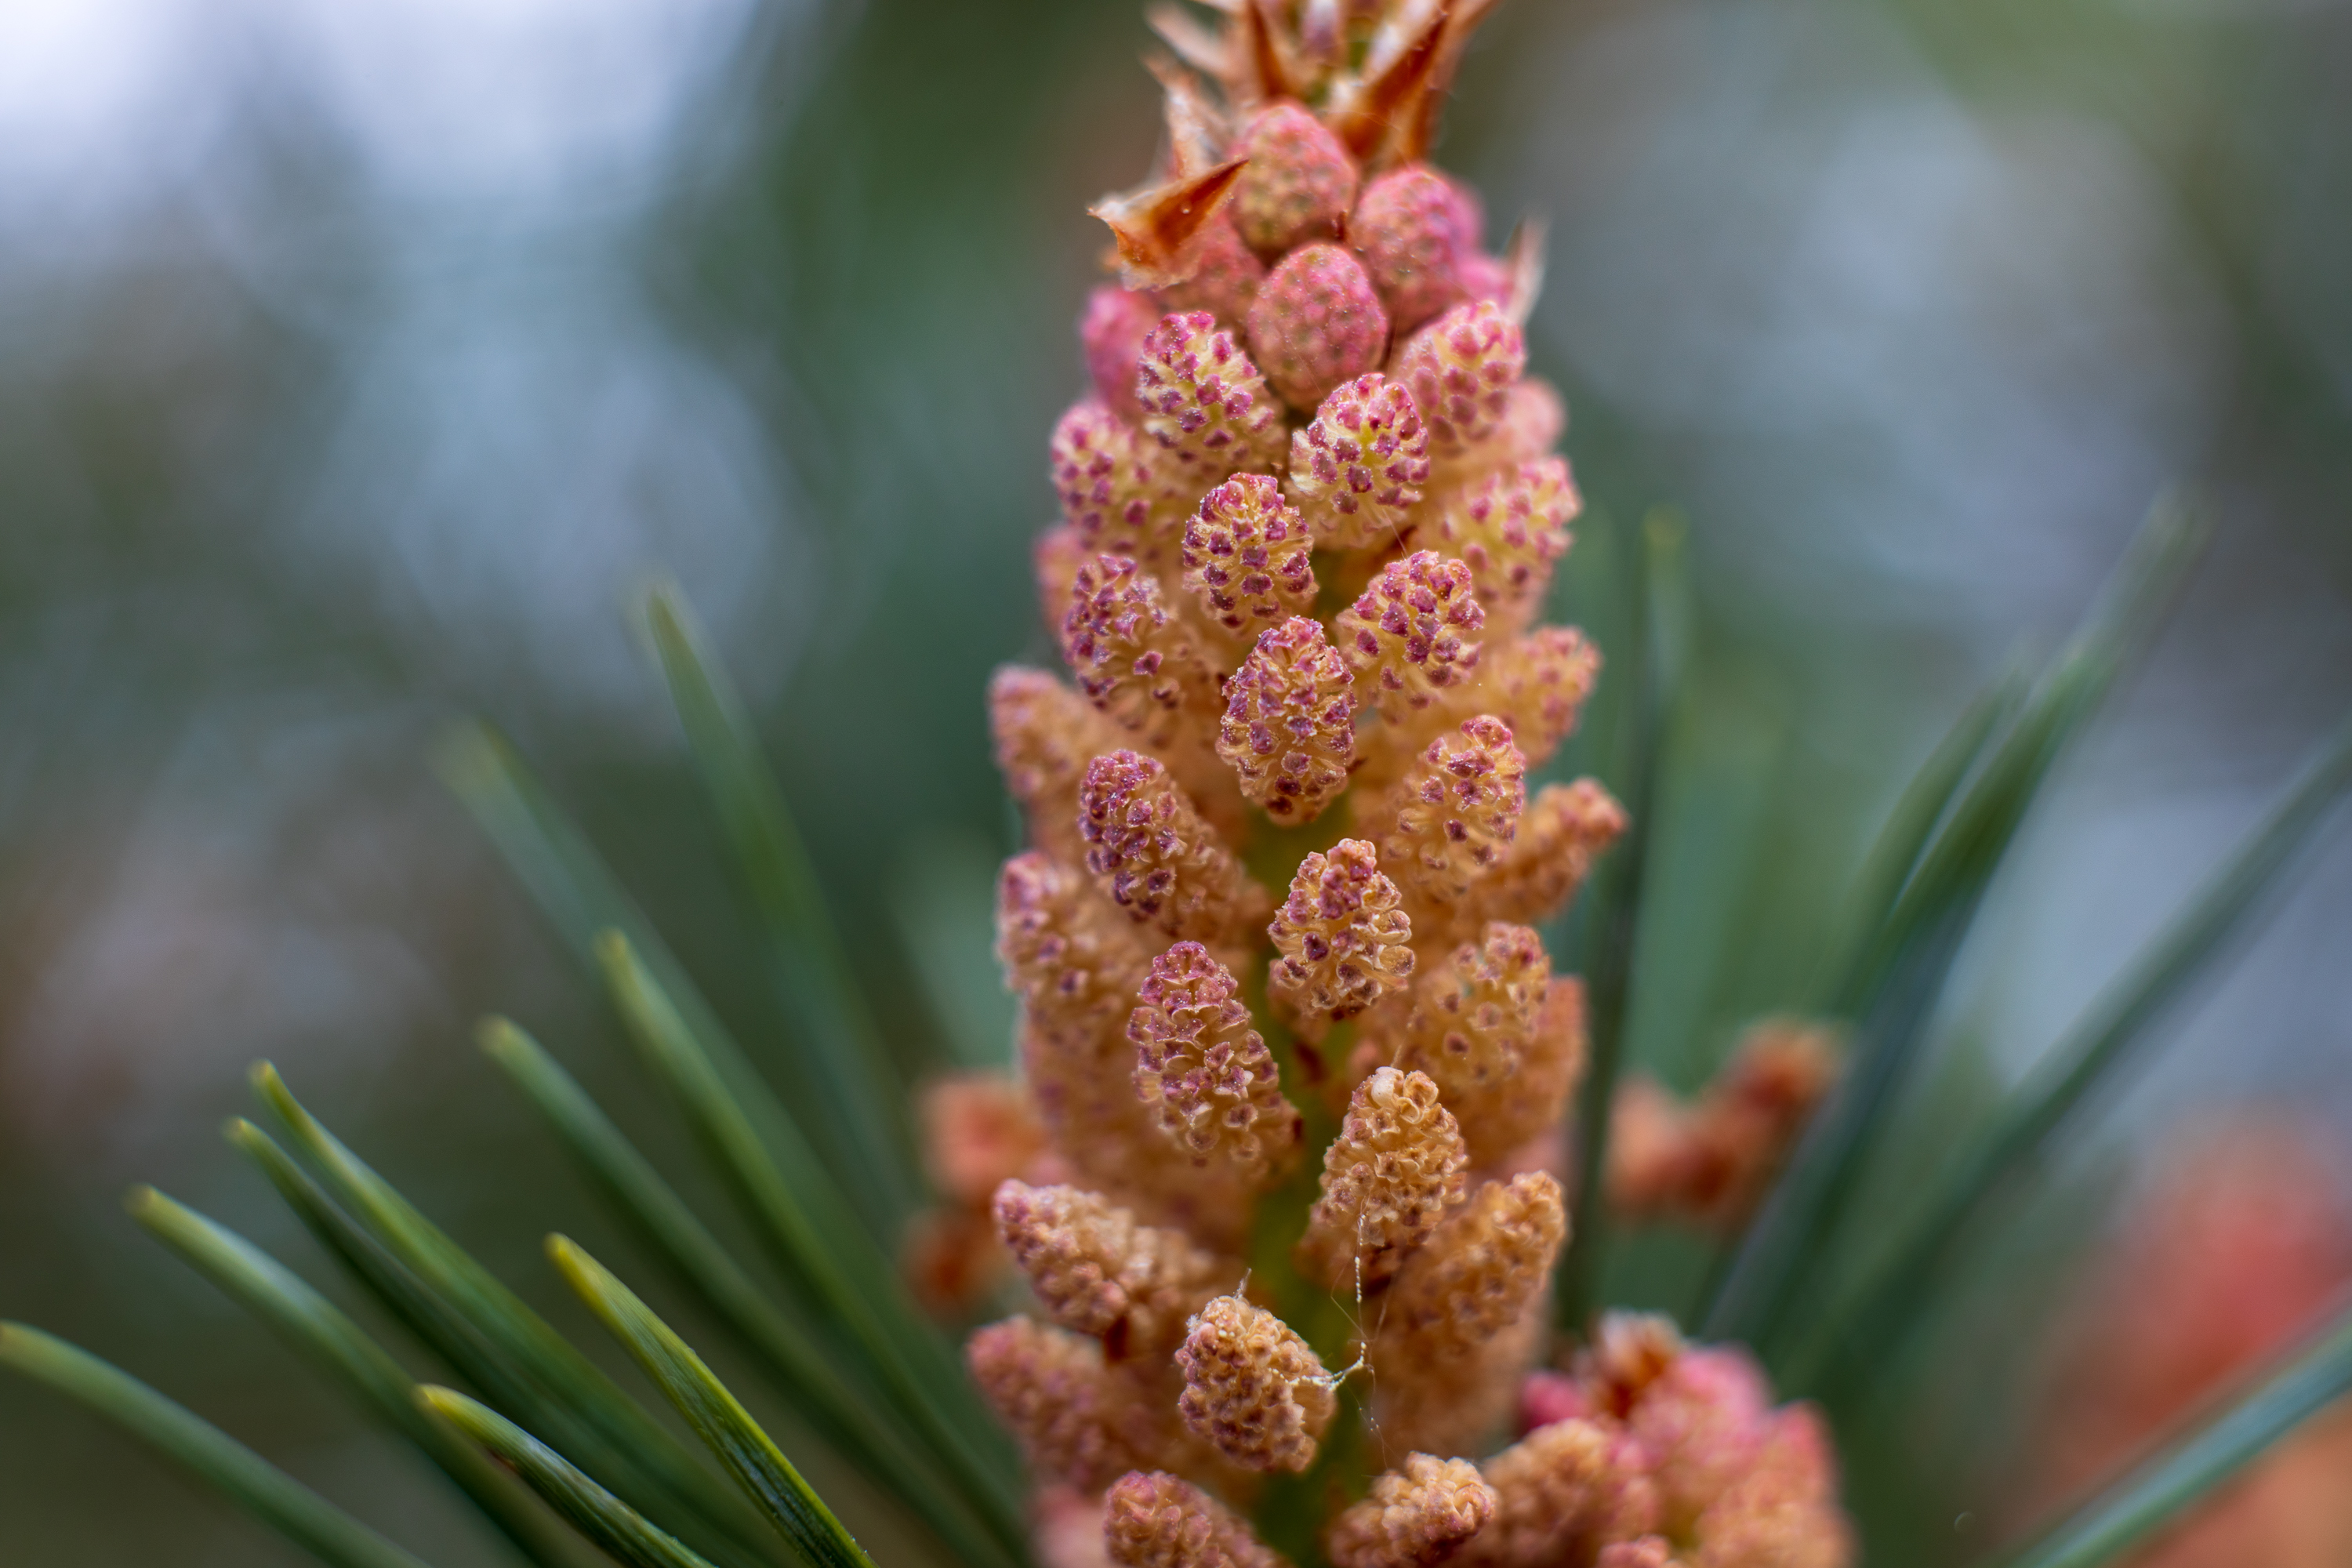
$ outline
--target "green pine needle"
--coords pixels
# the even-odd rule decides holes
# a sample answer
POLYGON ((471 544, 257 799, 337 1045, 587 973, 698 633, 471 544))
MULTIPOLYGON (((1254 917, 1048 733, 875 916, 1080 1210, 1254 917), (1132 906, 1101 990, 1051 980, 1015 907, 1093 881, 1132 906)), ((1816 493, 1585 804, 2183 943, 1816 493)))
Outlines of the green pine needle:
POLYGON ((894 1228, 912 1211, 918 1197, 903 1111, 908 1091, 897 1079, 851 968, 785 797, 762 756, 749 717, 723 670, 706 650, 692 616, 674 586, 650 591, 643 604, 646 630, 700 773, 765 930, 788 998, 810 1032, 799 1054, 824 1105, 814 1130, 837 1176, 856 1178, 848 1194, 871 1221, 894 1228))
POLYGON ((2116 1562, 2163 1526, 2215 1491, 2307 1418, 2352 1391, 2352 1314, 2346 1315, 2268 1381, 2152 1458, 2024 1549, 1995 1559, 1996 1568, 2096 1568, 2116 1562))
POLYGON ((550 1447, 496 1412, 457 1391, 429 1384, 418 1390, 419 1404, 438 1418, 446 1420, 510 1468, 535 1491, 589 1540, 628 1568, 714 1568, 710 1563, 641 1515, 550 1447))
POLYGON ((741 1488, 757 1501, 781 1532, 805 1559, 824 1568, 874 1568, 870 1560, 795 1467, 693 1350, 609 1271, 568 1238, 555 1234, 546 1242, 550 1258, 583 1300, 631 1353, 741 1488))
POLYGON ((504 1019, 491 1019, 480 1029, 483 1048, 510 1076, 612 1203, 775 1376, 784 1394, 822 1436, 881 1489, 900 1498, 923 1517, 963 1561, 1010 1568, 1024 1549, 1018 1518, 1008 1511, 993 1526, 967 1505, 949 1467, 882 1402, 870 1396, 844 1374, 834 1351, 774 1306, 676 1193, 568 1074, 528 1035, 504 1019))
POLYGON ((570 1568, 576 1561, 572 1544, 504 1473, 415 1402, 415 1384, 397 1362, 326 1298, 245 1238, 148 1186, 131 1192, 126 1207, 143 1228, 270 1327, 371 1414, 415 1445, 463 1491, 528 1560, 545 1568, 570 1568))
POLYGON ((21 1324, 0 1321, 0 1363, 44 1384, 114 1422, 333 1568, 429 1568, 426 1563, 303 1486, 241 1444, 152 1388, 72 1344, 21 1324))

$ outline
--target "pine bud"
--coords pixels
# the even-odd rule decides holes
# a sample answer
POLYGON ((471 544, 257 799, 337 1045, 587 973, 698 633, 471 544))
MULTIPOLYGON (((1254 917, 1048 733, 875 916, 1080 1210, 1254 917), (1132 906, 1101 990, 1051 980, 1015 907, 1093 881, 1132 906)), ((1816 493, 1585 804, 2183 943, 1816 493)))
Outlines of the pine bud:
POLYGON ((1024 811, 1031 839, 1064 866, 1083 866, 1086 847, 1078 831, 1078 786, 1090 759, 1120 744, 1122 733, 1082 697, 1045 672, 1016 666, 1003 666, 992 677, 988 699, 995 759, 1013 798, 1024 811))
POLYGON ((1447 500, 1437 515, 1433 541, 1469 567, 1475 591, 1495 630, 1516 632, 1526 626, 1539 611, 1555 563, 1570 543, 1567 525, 1581 507, 1566 463, 1556 456, 1502 468, 1447 500))
MULTIPOLYGON (((1560 1184, 1548 1173, 1530 1171, 1504 1182, 1486 1182, 1465 1205, 1441 1225, 1404 1265, 1388 1301, 1381 1329, 1382 1365, 1448 1386, 1457 1397, 1470 1392, 1449 1369, 1474 1361, 1499 1336, 1517 1323, 1544 1293, 1568 1229, 1560 1184)), ((1505 1380, 1497 1410, 1507 1406, 1516 1392, 1516 1375, 1505 1380)))
POLYGON ((1476 690, 1464 699, 1501 719, 1509 728, 1528 766, 1534 769, 1548 760, 1573 730, 1600 672, 1600 654, 1580 630, 1570 627, 1543 626, 1516 639, 1486 645, 1476 690))
POLYGON ((1355 256, 1333 244, 1316 243, 1291 252, 1277 264, 1255 293, 1247 316, 1249 345, 1266 379, 1291 406, 1303 412, 1314 410, 1338 385, 1377 367, 1386 352, 1391 328, 1386 311, 1355 256))
POLYGON ((1460 685, 1476 666, 1484 616, 1465 564, 1425 550, 1383 566, 1356 602, 1335 619, 1334 629, 1340 653, 1355 675, 1363 697, 1391 724, 1402 724, 1447 689, 1460 685))
POLYGON ((1263 628, 1291 616, 1312 612, 1318 586, 1310 563, 1311 542, 1298 512, 1284 502, 1276 481, 1264 475, 1242 473, 1204 494, 1182 540, 1183 583, 1219 626, 1245 638, 1255 638, 1263 628))
POLYGON ((1358 176, 1354 162, 1341 143, 1312 113, 1296 102, 1278 102, 1258 111, 1244 127, 1233 150, 1235 156, 1247 160, 1232 196, 1232 217, 1244 240, 1262 254, 1278 254, 1308 240, 1332 238, 1355 200, 1358 176))
POLYGON ((1349 239, 1363 258, 1369 274, 1391 310, 1397 332, 1408 332, 1471 295, 1466 264, 1476 255, 1484 219, 1474 194, 1425 164, 1416 163, 1391 170, 1370 183, 1349 222, 1349 239))
POLYGON ((1160 290, 1161 298, 1172 311, 1206 312, 1225 327, 1240 329, 1245 321, 1248 310, 1266 274, 1266 268, 1242 237, 1227 212, 1221 211, 1202 226, 1194 253, 1194 269, 1191 277, 1160 290))
POLYGON ((1428 435, 1418 410, 1405 389, 1374 372, 1340 384, 1323 400, 1313 419, 1292 437, 1287 488, 1321 545, 1343 549, 1369 549, 1400 538, 1429 478, 1428 435))
POLYGON ((1657 1528, 1660 1503, 1640 1446, 1612 1423, 1571 1418, 1541 1426, 1479 1467, 1496 1495, 1496 1510, 1487 1526, 1465 1551, 1461 1562, 1482 1568, 1543 1568, 1594 1543, 1640 1538, 1657 1528))
POLYGON ((1209 313, 1197 311, 1166 316, 1146 337, 1138 370, 1137 396, 1143 409, 1143 426, 1169 455, 1182 480, 1197 491, 1236 471, 1270 469, 1281 459, 1284 439, 1280 405, 1255 363, 1209 313))
POLYGON ((1016 1436, 1033 1470, 1086 1490, 1099 1490, 1127 1471, 1157 1464, 1167 1444, 1164 1427, 1134 1386, 1107 1370, 1099 1343, 1089 1338, 1015 1317, 976 1331, 966 1343, 965 1353, 972 1375, 1000 1419, 1016 1436))
POLYGON ((1069 1186, 1033 1187, 1013 1179, 997 1187, 992 1206, 996 1232, 1049 1315, 1062 1327, 1100 1340, 1109 1359, 1145 1358, 1171 1351, 1189 1318, 1235 1268, 1194 1246, 1181 1231, 1139 1225, 1133 1213, 1097 1194, 1069 1186))
POLYGON ((1392 1276, 1402 1260, 1465 1196, 1466 1153, 1455 1119, 1440 1102, 1438 1087, 1426 1076, 1382 1066, 1355 1089, 1339 1135, 1327 1150, 1320 1192, 1297 1252, 1300 1268, 1336 1289, 1349 1287, 1359 1276, 1368 1289, 1392 1276))
MULTIPOLYGON (((1089 397, 1072 406, 1056 425, 1050 442, 1052 476, 1065 517, 1086 552, 1117 554, 1155 563, 1171 557, 1181 513, 1162 470, 1169 461, 1156 442, 1119 418, 1101 400, 1089 397)), ((1066 593, 1056 602, 1055 623, 1067 607, 1066 593)))
POLYGON ((1496 1494, 1470 1462, 1414 1452, 1398 1469, 1376 1477, 1367 1498, 1342 1511, 1330 1531, 1326 1552, 1335 1568, 1425 1568, 1450 1559, 1486 1526, 1496 1507, 1496 1494))
POLYGON ((1489 873, 1475 882, 1459 912, 1465 920, 1537 923, 1564 909, 1589 875, 1593 860, 1622 834, 1629 823, 1624 810, 1597 781, 1589 778, 1564 784, 1548 784, 1535 796, 1521 817, 1511 847, 1489 873))
POLYGON ((1265 917, 1267 897, 1245 874, 1240 863, 1176 786, 1157 759, 1124 749, 1097 757, 1089 763, 1080 789, 1081 831, 1088 846, 1087 866, 1106 892, 1137 921, 1150 921, 1169 936, 1181 940, 1222 942, 1265 917))
POLYGON ((1402 1040, 1392 1059, 1399 1067, 1429 1074, 1459 1123, 1473 1157, 1483 1166, 1507 1152, 1511 1144, 1496 1137, 1489 1128, 1517 1124, 1509 1107, 1520 1092, 1519 1073, 1532 1048, 1550 977, 1549 960, 1537 933, 1528 927, 1497 922, 1487 925, 1479 942, 1463 943, 1443 963, 1428 969, 1417 986, 1413 1006, 1401 1026, 1402 1040))
POLYGON ((1231 1295, 1214 1298, 1192 1320, 1176 1359, 1185 1384, 1177 1408, 1184 1425, 1233 1464, 1250 1470, 1302 1472, 1309 1466, 1338 1405, 1330 1378, 1307 1342, 1274 1314, 1231 1295))
POLYGON ((1259 1542, 1245 1521, 1191 1483, 1164 1472, 1133 1472, 1120 1479, 1108 1494, 1102 1541, 1109 1561, 1122 1568, 1287 1568, 1286 1559, 1259 1542))
POLYGON ((1276 1066, 1240 998, 1240 984, 1199 942, 1179 942, 1155 961, 1128 1025, 1128 1037, 1136 1048, 1135 1088, 1145 1106, 1156 1107, 1160 1130, 1188 1151, 1196 1164, 1221 1163, 1254 1187, 1272 1184, 1295 1162, 1301 1132, 1301 1116, 1282 1093, 1276 1066))
POLYGON ((1429 428, 1433 457, 1455 459, 1501 428, 1511 402, 1511 388, 1520 378, 1526 358, 1523 334, 1494 303, 1484 300, 1454 306, 1412 335, 1397 357, 1394 376, 1411 394, 1429 428))
POLYGON ((1085 357, 1097 396, 1119 419, 1133 426, 1140 424, 1142 410, 1135 396, 1137 371, 1144 339, 1164 313, 1150 295, 1105 284, 1091 291, 1078 329, 1085 357))
POLYGON ((1311 822, 1345 786, 1354 758, 1354 701, 1351 676, 1339 654, 1328 642, 1318 622, 1297 616, 1265 631, 1226 685, 1226 707, 1216 741, 1218 754, 1235 771, 1243 794, 1281 823, 1311 822))
POLYGON ((1087 697, 1125 730, 1143 737, 1148 744, 1165 745, 1178 736, 1188 710, 1197 718, 1216 701, 1216 677, 1196 647, 1192 633, 1169 606, 1159 581, 1130 558, 1103 554, 1081 564, 1073 584, 1070 607, 1063 626, 1063 652, 1087 697))
POLYGON ((1392 828, 1379 841, 1381 861, 1409 898, 1441 910, 1461 900, 1507 851, 1525 805, 1525 764, 1502 721, 1484 715, 1464 721, 1456 733, 1434 739, 1392 790, 1386 806, 1392 828))
POLYGON ((1354 1016, 1407 983, 1414 969, 1411 923, 1395 884, 1380 871, 1373 846, 1360 839, 1341 839, 1329 852, 1306 855, 1267 932, 1279 955, 1269 970, 1268 989, 1296 1022, 1299 1035, 1311 1041, 1322 1038, 1331 1022, 1354 1016))

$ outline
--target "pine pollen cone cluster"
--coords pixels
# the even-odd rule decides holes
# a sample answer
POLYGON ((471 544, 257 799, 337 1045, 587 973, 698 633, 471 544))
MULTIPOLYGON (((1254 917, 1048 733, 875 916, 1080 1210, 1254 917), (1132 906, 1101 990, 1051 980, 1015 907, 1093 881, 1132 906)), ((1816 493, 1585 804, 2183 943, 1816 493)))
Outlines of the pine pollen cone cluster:
POLYGON ((1168 147, 1154 182, 1101 204, 1120 279, 1088 300, 1079 332, 1092 386, 1054 429, 1050 467, 1063 512, 1034 551, 1041 605, 1067 671, 1002 668, 988 692, 996 757, 1028 832, 997 884, 997 951, 1019 1006, 1017 1111, 963 1083, 936 1107, 931 1131, 985 1147, 932 1152, 962 1226, 989 1228, 1034 1295, 1033 1310, 973 1333, 967 1363, 1044 1488, 1098 1500, 1109 1560, 1181 1568, 1284 1563, 1250 1516, 1288 1477, 1327 1477, 1311 1555, 1350 1568, 1441 1562, 1840 1565, 1848 1560, 1827 1451, 1808 1415, 1772 1410, 1753 1373, 1716 1375, 1710 1352, 1660 1351, 1660 1415, 1592 1373, 1584 1406, 1499 1451, 1549 1345, 1549 1284, 1568 1234, 1559 1130, 1586 1053, 1580 983, 1556 973, 1532 926, 1566 906, 1628 818, 1595 781, 1528 785, 1573 729, 1601 661, 1581 633, 1538 623, 1580 500, 1560 457, 1561 400, 1525 371, 1523 328, 1540 268, 1532 241, 1486 254, 1477 198, 1423 161, 1437 105, 1482 5, 1398 0, 1237 0, 1210 18, 1160 12, 1168 147))

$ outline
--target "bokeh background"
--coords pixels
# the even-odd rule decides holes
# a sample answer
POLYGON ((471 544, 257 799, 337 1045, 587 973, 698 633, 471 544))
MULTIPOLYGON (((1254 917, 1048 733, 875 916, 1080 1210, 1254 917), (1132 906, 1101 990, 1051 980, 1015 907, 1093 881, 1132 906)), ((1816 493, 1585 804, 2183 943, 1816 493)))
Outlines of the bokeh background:
MULTIPOLYGON (((0 1314, 63 1331, 180 1396, 437 1562, 484 1563, 426 1475, 352 1417, 229 1304, 137 1236, 118 1198, 146 1179, 329 1277, 285 1214, 215 1135, 260 1056, 416 1198, 568 1324, 536 1250, 551 1226, 607 1243, 595 1210, 468 1042, 487 1009, 524 1019, 611 1102, 636 1094, 609 1022, 427 763, 436 731, 465 714, 502 726, 554 781, 748 1039, 777 1027, 712 831, 625 608, 648 579, 679 581, 746 689, 904 1067, 1002 1057, 1009 1016, 986 952, 990 876, 1013 828, 989 763, 980 691, 996 661, 1048 655, 1026 576, 1026 541, 1051 512, 1044 437, 1081 377, 1070 321, 1103 242, 1084 205, 1142 174, 1158 135, 1142 26, 1124 1, 797 0, 8 0, 0 5, 0 1314)), ((2211 499, 2217 540, 2158 649, 2062 772, 1965 956, 1936 1089, 1913 1108, 1915 1157, 2045 1048, 2251 821, 2352 694, 2352 5, 2320 0, 1511 0, 1472 53, 1442 158, 1484 187, 1495 236, 1521 212, 1549 218, 1552 260, 1532 356, 1569 396, 1585 551, 1607 552, 1654 504, 1687 518, 1697 643, 1657 821, 1634 1056, 1681 1088, 1701 1080, 1745 1018, 1804 1000, 1825 955, 1840 889, 1905 776, 1978 688, 2064 636, 2158 489, 2186 479, 2211 499)), ((2152 1152, 2219 1108, 2268 1102, 2352 1137, 2352 835, 2336 832, 2216 982, 2170 1016, 2146 1071, 2075 1128, 2068 1160, 1982 1255, 1980 1304, 1937 1331, 1889 1442, 1940 1487, 1918 1508, 1963 1547, 1994 1528, 2041 1324, 2152 1152)), ((298 1558, 77 1412, 0 1381, 0 1559, 61 1564, 275 1564, 298 1558)), ((1559 609, 1606 626, 1594 582, 1568 574, 1559 609)), ((677 1141, 652 1114, 625 1118, 656 1149, 677 1141)))

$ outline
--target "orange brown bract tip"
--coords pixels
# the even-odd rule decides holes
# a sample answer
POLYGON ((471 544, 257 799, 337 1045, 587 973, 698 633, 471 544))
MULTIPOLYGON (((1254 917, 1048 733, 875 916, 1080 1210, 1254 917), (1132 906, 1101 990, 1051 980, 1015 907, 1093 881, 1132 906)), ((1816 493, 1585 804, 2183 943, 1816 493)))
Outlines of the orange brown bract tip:
POLYGON ((1358 1281, 1369 1289, 1392 1276, 1404 1258, 1465 1198, 1467 1155, 1455 1119, 1440 1102, 1439 1088, 1425 1075, 1381 1066, 1355 1089, 1339 1134, 1327 1151, 1320 1191, 1297 1253, 1302 1271, 1334 1289, 1345 1289, 1358 1281))
POLYGON ((1230 1294, 1210 1300, 1193 1320, 1176 1359, 1185 1384, 1177 1410, 1185 1425, 1227 1461, 1245 1470, 1302 1472, 1311 1463, 1338 1405, 1330 1377, 1304 1341, 1276 1315, 1230 1294))
POLYGON ((1310 422, 1292 437, 1286 485, 1320 544, 1331 548, 1369 549, 1399 540, 1430 476, 1427 431, 1411 395, 1376 372, 1342 384, 1326 396, 1310 422))
POLYGON ((1131 1212, 1096 1194, 1069 1186, 1034 1186, 1008 1179, 995 1192, 992 1215, 998 1236, 1055 1323, 1101 1341, 1110 1360, 1169 1353, 1187 1321, 1232 1273, 1232 1266, 1192 1243, 1181 1231, 1140 1225, 1131 1212))
POLYGON ((1291 1016, 1301 1037, 1319 1040, 1332 1023, 1357 1016, 1407 983, 1415 967, 1411 925, 1395 884, 1380 871, 1374 847, 1361 839, 1342 839, 1328 851, 1307 854, 1267 931, 1278 956, 1269 971, 1269 992, 1291 1016))
POLYGON ((1284 501, 1277 483, 1265 475, 1243 474, 1223 482, 1206 493, 1182 537, 1183 582, 1213 622, 1230 634, 1254 639, 1264 628, 1311 611, 1318 595, 1307 529, 1298 512, 1284 501))
POLYGON ((1244 795, 1278 822, 1297 825, 1313 820, 1345 789, 1355 755, 1355 704, 1352 677, 1318 623, 1302 616, 1265 630, 1226 684, 1226 709, 1219 728, 1216 752, 1234 770, 1244 795))
POLYGON ((1135 1085, 1141 1102, 1156 1110, 1160 1129, 1199 1164, 1221 1164, 1249 1186, 1264 1186, 1278 1179, 1296 1161, 1301 1131, 1300 1113, 1283 1097, 1276 1063, 1241 1000, 1237 980, 1205 947, 1195 942, 1180 942, 1155 960, 1128 1024, 1128 1037, 1136 1048, 1135 1085))
POLYGON ((1179 940, 1221 942, 1264 919, 1269 900, 1154 758, 1124 749, 1097 757, 1089 763, 1080 788, 1081 832, 1087 845, 1087 866, 1105 892, 1131 917, 1179 940))
POLYGON ((1463 684, 1476 667, 1485 618, 1465 564, 1427 550, 1384 565, 1353 605, 1337 616, 1332 628, 1342 657, 1355 674, 1360 698, 1391 724, 1403 724, 1450 689, 1463 684))
POLYGON ((1197 265, 1195 242, 1203 228, 1231 195, 1242 174, 1243 161, 1235 160, 1129 193, 1106 196, 1088 211, 1112 229, 1123 280, 1129 289, 1146 289, 1178 283, 1190 277, 1197 265))
POLYGON ((1122 1478, 1109 1491, 1104 1523, 1104 1542, 1109 1561, 1122 1568, 1287 1568, 1287 1560, 1258 1542, 1245 1521, 1196 1487, 1166 1472, 1135 1472, 1122 1478))

